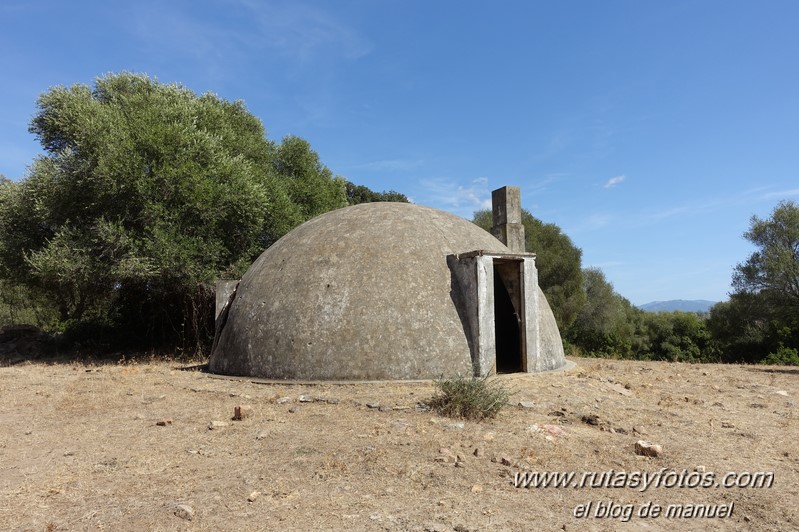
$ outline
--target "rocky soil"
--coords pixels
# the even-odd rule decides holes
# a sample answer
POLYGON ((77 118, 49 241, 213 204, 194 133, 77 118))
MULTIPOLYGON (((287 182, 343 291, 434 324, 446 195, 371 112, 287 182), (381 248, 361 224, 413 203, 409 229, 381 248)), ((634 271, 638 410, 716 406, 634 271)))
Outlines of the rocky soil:
POLYGON ((585 530, 799 530, 799 369, 783 367, 698 365, 574 359, 575 369, 544 375, 503 374, 497 378, 516 393, 497 419, 481 422, 447 419, 425 409, 425 402, 436 392, 433 383, 291 384, 220 378, 170 362, 87 364, 70 361, 30 362, 13 358, 0 367, 0 524, 10 530, 585 530), (647 487, 634 484, 635 472, 689 482, 703 477, 717 482, 728 473, 773 473, 772 487, 647 487), (515 474, 525 472, 593 473, 616 481, 618 487, 514 487, 515 474), (682 504, 683 517, 643 515, 672 504, 682 504), (696 506, 732 513, 724 517, 687 517, 696 506))

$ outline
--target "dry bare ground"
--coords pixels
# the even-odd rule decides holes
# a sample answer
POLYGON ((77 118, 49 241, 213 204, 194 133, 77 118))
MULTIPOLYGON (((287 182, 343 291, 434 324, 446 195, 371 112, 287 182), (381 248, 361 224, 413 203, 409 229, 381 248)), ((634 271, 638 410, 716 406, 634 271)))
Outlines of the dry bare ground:
POLYGON ((435 393, 433 383, 293 384, 220 379, 199 371, 182 371, 175 362, 92 365, 73 363, 22 363, 0 368, 0 528, 14 530, 747 530, 760 531, 799 530, 798 368, 698 365, 574 359, 576 369, 544 375, 504 375, 497 378, 516 391, 511 404, 495 420, 462 423, 416 408, 435 393), (714 474, 717 482, 728 472, 774 472, 772 488, 605 487, 515 488, 514 473, 527 471, 554 472, 640 472, 655 474, 664 468, 681 475, 714 474), (647 505, 733 505, 730 517, 641 517, 637 514, 647 505), (663 446, 661 457, 636 456, 633 445, 641 438, 663 446), (240 421, 231 420, 236 405, 252 405, 252 414, 240 421), (587 518, 573 516, 590 501, 587 518), (602 517, 612 501, 614 517, 602 517), (228 425, 209 429, 214 420, 228 425))

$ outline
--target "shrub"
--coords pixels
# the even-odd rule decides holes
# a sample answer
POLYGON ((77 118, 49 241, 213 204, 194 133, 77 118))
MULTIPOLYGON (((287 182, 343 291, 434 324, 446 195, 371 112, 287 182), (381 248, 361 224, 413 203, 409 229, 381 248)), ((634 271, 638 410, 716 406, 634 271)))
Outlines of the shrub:
POLYGON ((790 365, 799 366, 799 350, 788 347, 782 346, 775 352, 771 353, 760 362, 761 364, 768 365, 790 365))
POLYGON ((495 380, 488 381, 488 377, 472 377, 468 378, 460 375, 451 378, 440 378, 435 382, 439 392, 431 399, 430 406, 443 415, 450 417, 478 420, 495 417, 503 407, 507 405, 512 394, 505 386, 495 380))

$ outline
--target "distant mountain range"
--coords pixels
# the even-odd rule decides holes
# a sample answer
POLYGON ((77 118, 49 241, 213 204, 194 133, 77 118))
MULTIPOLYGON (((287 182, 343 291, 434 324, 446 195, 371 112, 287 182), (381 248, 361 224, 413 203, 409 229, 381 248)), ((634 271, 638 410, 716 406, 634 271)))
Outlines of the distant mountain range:
POLYGON ((639 308, 648 312, 671 312, 675 311, 690 312, 707 312, 718 302, 703 300, 670 300, 668 301, 657 301, 639 305, 639 308))

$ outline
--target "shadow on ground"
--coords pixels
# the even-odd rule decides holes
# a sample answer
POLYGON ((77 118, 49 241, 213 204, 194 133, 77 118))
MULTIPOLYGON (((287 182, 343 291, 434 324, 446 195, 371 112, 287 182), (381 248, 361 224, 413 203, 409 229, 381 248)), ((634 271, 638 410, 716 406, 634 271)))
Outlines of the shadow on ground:
POLYGON ((114 350, 104 346, 82 345, 68 345, 60 335, 47 333, 32 325, 8 325, 0 328, 0 368, 28 363, 63 364, 117 365, 132 362, 151 362, 166 360, 182 365, 176 369, 208 370, 203 357, 193 352, 181 356, 180 352, 173 349, 160 351, 154 350, 114 350))

